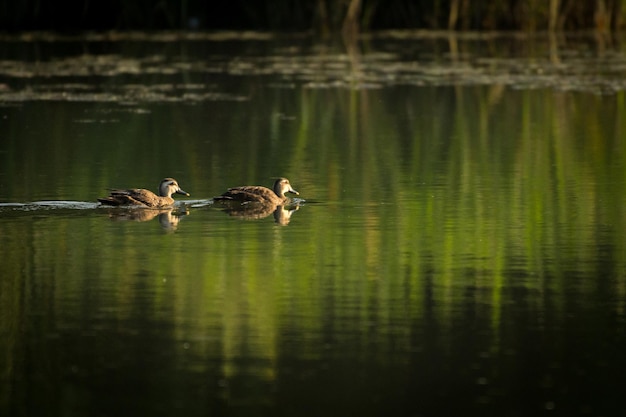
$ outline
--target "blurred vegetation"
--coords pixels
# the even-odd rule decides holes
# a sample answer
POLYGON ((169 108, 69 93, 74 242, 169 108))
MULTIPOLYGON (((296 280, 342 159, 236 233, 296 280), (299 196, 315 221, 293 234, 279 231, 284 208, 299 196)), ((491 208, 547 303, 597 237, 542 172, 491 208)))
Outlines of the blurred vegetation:
POLYGON ((217 5, 211 2, 194 0, 145 0, 102 2, 83 0, 73 0, 42 2, 38 0, 14 1, 1 0, 0 9, 0 30, 10 31, 29 30, 77 31, 84 30, 144 30, 177 29, 206 30, 225 29, 240 30, 307 31, 311 30, 324 34, 385 29, 524 30, 578 30, 585 29, 614 30, 623 28, 626 21, 626 2, 619 0, 441 0, 308 0, 304 1, 284 0, 258 1, 234 0, 217 5))

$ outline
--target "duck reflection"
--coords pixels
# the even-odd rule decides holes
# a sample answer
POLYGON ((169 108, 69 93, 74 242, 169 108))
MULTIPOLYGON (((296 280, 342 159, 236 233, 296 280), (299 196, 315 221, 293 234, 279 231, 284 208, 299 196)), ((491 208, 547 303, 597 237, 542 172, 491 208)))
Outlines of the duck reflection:
POLYGON ((174 231, 178 228, 178 224, 184 216, 189 215, 189 212, 186 208, 175 210, 172 208, 168 209, 139 209, 117 210, 107 210, 108 218, 114 221, 131 221, 144 222, 152 220, 157 216, 160 226, 167 231, 174 231))
POLYGON ((280 225, 285 225, 289 224, 292 214, 299 209, 299 205, 283 206, 285 205, 266 204, 255 202, 256 203, 238 204, 223 204, 223 211, 234 217, 246 220, 251 220, 262 219, 267 217, 273 215, 275 222, 280 225))

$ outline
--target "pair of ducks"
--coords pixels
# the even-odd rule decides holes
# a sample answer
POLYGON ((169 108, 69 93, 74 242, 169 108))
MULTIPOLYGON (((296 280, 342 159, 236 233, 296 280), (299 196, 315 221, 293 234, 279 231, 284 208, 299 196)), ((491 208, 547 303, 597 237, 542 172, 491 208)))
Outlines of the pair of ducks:
MULTIPOLYGON (((146 189, 117 189, 111 190, 110 196, 103 198, 97 200, 104 205, 115 206, 132 206, 161 209, 171 207, 174 203, 173 194, 178 194, 189 196, 190 194, 180 188, 176 180, 172 178, 164 178, 159 185, 159 196, 146 189)), ((231 188, 219 196, 214 197, 214 201, 248 203, 260 203, 266 205, 272 205, 276 206, 285 204, 288 199, 284 193, 289 192, 298 195, 300 194, 291 187, 288 179, 284 178, 277 178, 272 189, 260 186, 244 186, 231 188)))

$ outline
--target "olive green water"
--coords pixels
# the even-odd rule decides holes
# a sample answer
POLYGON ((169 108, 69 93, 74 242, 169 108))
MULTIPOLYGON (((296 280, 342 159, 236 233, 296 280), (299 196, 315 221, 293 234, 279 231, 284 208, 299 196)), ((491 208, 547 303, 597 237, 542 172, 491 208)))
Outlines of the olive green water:
POLYGON ((5 39, 0 74, 0 240, 3 254, 0 275, 0 415, 23 416, 260 416, 451 416, 625 416, 626 356, 626 105, 622 44, 602 44, 595 38, 554 39, 401 37, 393 34, 346 49, 305 39, 232 39, 233 35, 179 41, 168 38, 66 40, 5 39), (288 217, 245 220, 228 215, 209 200, 232 185, 271 184, 274 176, 286 176, 300 193, 299 208, 288 217), (98 207, 94 202, 112 187, 156 187, 165 176, 175 177, 191 197, 182 197, 173 212, 160 214, 98 207))

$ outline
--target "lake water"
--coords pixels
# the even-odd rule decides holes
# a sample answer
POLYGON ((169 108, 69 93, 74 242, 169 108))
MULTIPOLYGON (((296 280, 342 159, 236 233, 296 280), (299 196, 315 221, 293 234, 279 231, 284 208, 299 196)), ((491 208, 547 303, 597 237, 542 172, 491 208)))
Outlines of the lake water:
POLYGON ((115 34, 68 38, 36 33, 0 39, 0 238, 3 256, 0 278, 0 415, 15 416, 382 416, 626 416, 626 93, 626 51, 624 40, 586 34, 552 37, 390 32, 346 44, 260 34, 115 34), (244 220, 225 212, 210 199, 233 185, 271 185, 275 176, 286 176, 300 193, 294 211, 244 220), (96 202, 110 187, 155 189, 163 177, 174 177, 191 196, 181 198, 172 212, 102 208, 96 202))

